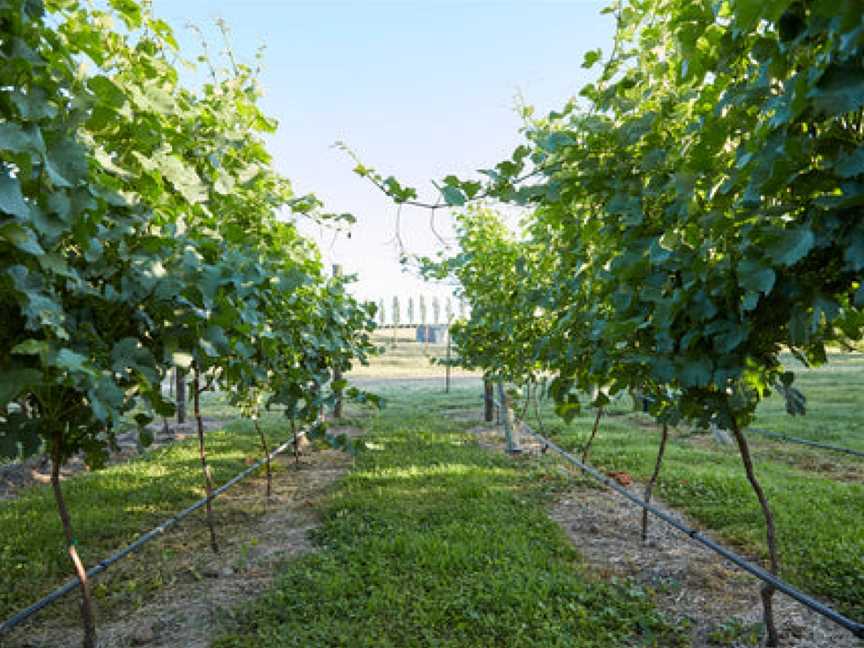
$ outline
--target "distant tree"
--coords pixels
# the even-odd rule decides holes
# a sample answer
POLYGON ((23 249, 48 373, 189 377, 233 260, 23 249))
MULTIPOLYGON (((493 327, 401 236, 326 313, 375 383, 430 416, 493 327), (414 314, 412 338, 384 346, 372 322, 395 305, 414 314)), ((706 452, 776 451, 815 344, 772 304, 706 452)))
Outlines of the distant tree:
POLYGON ((459 318, 464 320, 466 312, 465 314, 466 306, 465 301, 459 298, 458 302, 459 318))
POLYGON ((433 323, 437 325, 439 323, 440 315, 440 301, 437 296, 433 296, 431 304, 433 313, 433 323))
POLYGON ((397 337, 397 327, 399 326, 401 317, 399 297, 394 295, 393 299, 391 313, 391 318, 393 326, 393 332, 392 345, 395 346, 397 337))
POLYGON ((428 351, 429 337, 429 327, 427 324, 427 309, 424 295, 419 295, 419 307, 421 324, 424 326, 424 352, 428 351))
POLYGON ((379 324, 383 327, 385 324, 386 317, 384 299, 380 299, 378 307, 378 312, 379 324))
POLYGON ((408 299, 407 312, 408 324, 413 325, 415 324, 414 301, 413 297, 409 297, 408 299))
POLYGON ((452 301, 451 297, 448 296, 446 300, 445 312, 446 318, 448 325, 452 320, 454 316, 452 301))

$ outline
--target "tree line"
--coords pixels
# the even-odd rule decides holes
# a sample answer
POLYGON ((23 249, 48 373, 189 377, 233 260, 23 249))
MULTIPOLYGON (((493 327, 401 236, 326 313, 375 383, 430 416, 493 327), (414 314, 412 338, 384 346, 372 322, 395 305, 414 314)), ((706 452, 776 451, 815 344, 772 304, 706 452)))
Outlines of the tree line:
POLYGON ((436 295, 427 300, 427 296, 422 294, 417 296, 416 303, 414 297, 410 296, 403 302, 398 295, 389 300, 381 298, 377 301, 376 321, 381 326, 406 326, 448 324, 458 319, 465 319, 468 310, 466 302, 462 299, 457 298, 454 304, 454 299, 448 296, 442 300, 436 295))

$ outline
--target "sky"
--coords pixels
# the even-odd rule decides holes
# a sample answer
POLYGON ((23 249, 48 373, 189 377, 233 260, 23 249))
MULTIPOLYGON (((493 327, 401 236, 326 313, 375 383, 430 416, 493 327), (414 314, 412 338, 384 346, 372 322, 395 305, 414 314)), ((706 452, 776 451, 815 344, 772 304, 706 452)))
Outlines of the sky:
MULTIPOLYGON (((597 73, 581 68, 584 53, 594 48, 610 51, 614 28, 612 17, 599 13, 606 1, 537 2, 529 0, 422 1, 178 0, 153 0, 153 12, 173 25, 187 59, 199 52, 198 37, 184 26, 191 22, 203 29, 214 52, 222 47, 213 22, 223 18, 231 30, 232 47, 240 59, 252 63, 259 46, 265 46, 261 82, 264 92, 262 108, 281 125, 269 143, 278 170, 291 179, 297 193, 314 192, 330 211, 353 213, 357 219, 349 237, 307 225, 303 229, 318 242, 327 264, 337 263, 359 276, 352 292, 365 299, 384 299, 388 310, 393 296, 448 295, 451 288, 425 284, 401 267, 394 242, 396 208, 375 187, 352 173, 353 162, 332 144, 343 140, 367 165, 419 189, 421 197, 434 203, 436 195, 430 181, 452 173, 467 178, 507 157, 521 141, 517 97, 541 113, 559 108, 597 73)), ((404 207, 401 217, 401 236, 409 254, 434 254, 441 246, 429 225, 429 212, 404 207)), ((436 215, 436 229, 447 237, 449 214, 436 215)))

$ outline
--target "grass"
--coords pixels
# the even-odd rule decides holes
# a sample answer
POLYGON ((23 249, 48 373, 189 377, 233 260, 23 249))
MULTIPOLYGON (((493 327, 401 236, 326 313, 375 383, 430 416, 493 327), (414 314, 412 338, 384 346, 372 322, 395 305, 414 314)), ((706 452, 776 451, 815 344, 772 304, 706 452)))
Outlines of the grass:
MULTIPOLYGON (((369 366, 355 366, 348 376, 351 380, 360 379, 360 381, 378 378, 440 378, 443 384, 445 373, 445 367, 431 361, 446 358, 447 344, 425 344, 416 342, 413 336, 415 328, 401 328, 396 330, 396 337, 394 341, 393 329, 376 331, 373 335, 373 342, 378 345, 382 353, 370 359, 369 366)), ((450 371, 453 378, 479 376, 480 374, 466 371, 454 366, 450 371)))
MULTIPOLYGON (((835 600, 848 613, 860 618, 864 613, 864 485, 840 481, 768 459, 760 451, 756 469, 775 515, 784 576, 805 590, 835 600)), ((732 543, 765 556, 764 524, 755 496, 746 480, 740 460, 734 450, 699 448, 680 440, 668 447, 658 491, 666 503, 683 510, 732 543)), ((627 471, 643 481, 650 476, 657 447, 657 435, 645 432, 635 433, 632 427, 610 423, 602 426, 600 439, 594 445, 591 462, 608 471, 627 471)), ((560 435, 565 446, 576 447, 574 433, 560 435)))
POLYGON ((242 612, 238 624, 213 644, 218 647, 319 646, 385 647, 390 646, 683 646, 683 630, 665 621, 654 608, 647 592, 627 583, 608 583, 589 578, 580 566, 578 555, 558 526, 547 517, 543 505, 551 492, 566 483, 559 474, 538 464, 514 461, 479 448, 457 423, 441 415, 445 407, 477 407, 476 395, 465 388, 447 396, 409 387, 387 393, 390 405, 380 416, 367 421, 369 450, 359 455, 355 469, 341 483, 324 511, 324 523, 314 536, 322 551, 287 564, 272 590, 242 612))
MULTIPOLYGON (((275 588, 242 613, 240 622, 219 639, 219 647, 314 645, 385 646, 564 646, 677 645, 683 631, 663 620, 652 606, 649 594, 626 583, 602 583, 586 575, 563 533, 546 516, 542 505, 566 483, 548 462, 512 461, 477 448, 465 432, 481 415, 479 379, 461 380, 448 395, 429 380, 388 381, 384 364, 362 379, 386 396, 390 406, 379 416, 348 421, 368 428, 370 446, 324 511, 325 523, 315 537, 322 551, 287 565, 275 588)), ((864 460, 750 435, 757 470, 776 514, 784 577, 860 620, 864 613, 864 460)), ((203 495, 196 446, 193 439, 107 469, 66 479, 64 487, 83 558, 91 564, 203 495)), ((658 490, 660 496, 745 553, 765 556, 763 520, 734 448, 717 444, 709 435, 680 429, 672 437, 658 490)), ((50 488, 34 486, 16 500, 0 502, 0 618, 23 607, 68 578, 69 566, 50 488)), ((864 380, 864 355, 845 354, 832 357, 828 367, 800 372, 798 385, 808 397, 808 415, 792 419, 775 397, 760 405, 756 427, 864 450, 859 408, 864 380)), ((176 556, 206 552, 207 532, 197 514, 168 542, 151 543, 140 556, 120 564, 95 582, 94 593, 102 609, 138 602, 176 576, 176 556)), ((644 480, 652 468, 659 434, 647 416, 632 413, 626 401, 611 407, 592 452, 592 462, 608 470, 625 470, 644 480)), ((245 467, 247 458, 259 455, 258 440, 248 425, 231 422, 224 431, 208 432, 208 451, 218 484, 245 467)), ((587 438, 594 413, 588 410, 569 425, 545 415, 546 430, 567 447, 576 448, 587 438)), ((421 345, 398 344, 390 359, 395 376, 419 377, 426 359, 421 345)), ((240 524, 260 512, 218 500, 215 506, 219 525, 240 524)), ((235 413, 220 397, 207 395, 205 416, 230 419, 235 413)), ((75 623, 76 605, 72 597, 51 612, 75 623)), ((272 440, 288 435, 276 414, 265 422, 272 440)))
MULTIPOLYGON (((750 439, 757 471, 775 514, 784 577, 806 591, 835 602, 843 612, 861 620, 864 616, 864 460, 773 440, 751 434, 750 439)), ((765 556, 764 524, 758 504, 746 478, 735 446, 720 445, 707 434, 678 430, 668 448, 657 492, 667 503, 682 510, 744 551, 765 556)), ((806 417, 791 418, 776 397, 761 405, 754 426, 849 447, 864 447, 859 410, 864 379, 864 358, 859 354, 846 354, 827 367, 802 373, 799 386, 807 395, 810 407, 806 417)), ((603 421, 589 461, 608 471, 626 471, 645 481, 653 469, 659 434, 647 416, 622 414, 621 408, 603 421)), ((594 412, 585 412, 569 426, 547 418, 547 430, 567 448, 581 447, 590 432, 594 412)))
MULTIPOLYGON (((75 529, 79 551, 86 565, 92 565, 204 495, 196 440, 190 439, 96 472, 79 474, 63 481, 63 490, 75 529)), ((39 485, 24 490, 19 498, 0 503, 0 619, 5 617, 34 601, 70 577, 70 565, 51 487, 39 485)), ((141 597, 175 577, 171 572, 173 549, 152 542, 141 556, 123 562, 95 582, 94 595, 102 607, 141 597)), ((227 425, 224 430, 207 432, 208 459, 217 485, 222 483, 246 467, 246 460, 260 456, 259 441, 250 424, 237 422, 227 425)), ((179 549, 188 551, 208 545, 202 514, 195 514, 179 531, 179 549)), ((232 509, 220 498, 214 505, 218 525, 247 518, 258 511, 232 509)), ((274 415, 265 419, 265 428, 272 440, 288 438, 287 426, 274 415)))
MULTIPOLYGON (((864 390, 864 353, 831 353, 827 365, 816 369, 804 369, 790 358, 785 359, 798 375, 796 386, 804 392, 808 400, 807 415, 798 417, 790 417, 785 411, 782 399, 774 396, 760 404, 758 420, 754 425, 773 432, 842 446, 864 452, 864 420, 861 416, 860 407, 864 390)), ((841 456, 828 453, 827 457, 837 458, 841 456)))

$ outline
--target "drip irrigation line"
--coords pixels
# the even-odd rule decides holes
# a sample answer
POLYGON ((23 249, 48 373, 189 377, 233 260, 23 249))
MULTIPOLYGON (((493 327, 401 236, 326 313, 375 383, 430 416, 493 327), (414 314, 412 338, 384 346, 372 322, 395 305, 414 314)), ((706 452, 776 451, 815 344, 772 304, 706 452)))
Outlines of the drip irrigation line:
MULTIPOLYGON (((544 444, 546 448, 553 450, 584 473, 592 477, 668 524, 674 527, 692 539, 725 558, 747 572, 785 594, 810 609, 851 632, 856 637, 864 639, 864 625, 843 615, 832 608, 792 586, 766 570, 682 523, 663 511, 639 498, 593 467, 583 463, 571 454, 547 438, 534 431, 522 421, 522 426, 526 431, 544 444)), ((496 398, 495 403, 500 408, 500 403, 496 398)))
POLYGON ((809 440, 785 435, 786 434, 772 432, 764 429, 751 427, 746 430, 760 435, 786 442, 798 444, 824 449, 830 450, 864 458, 864 451, 809 440))
MULTIPOLYGON (((295 442, 293 438, 279 446, 270 453, 267 458, 262 458, 213 491, 211 498, 204 497, 153 529, 141 535, 133 542, 106 559, 101 561, 87 571, 87 578, 91 579, 107 570, 110 566, 134 552, 178 523, 186 517, 223 493, 263 465, 267 459, 271 459, 284 451, 295 442)), ((80 586, 80 581, 77 577, 69 580, 60 587, 33 604, 10 617, 0 624, 0 635, 5 633, 80 586)), ((298 439, 306 435, 305 429, 297 434, 298 439)))
MULTIPOLYGON (((745 431, 755 433, 767 437, 791 443, 829 450, 864 458, 864 451, 849 448, 786 435, 781 433, 772 432, 761 428, 748 427, 745 431)), ((653 402, 656 400, 649 396, 643 396, 641 400, 653 402)))

